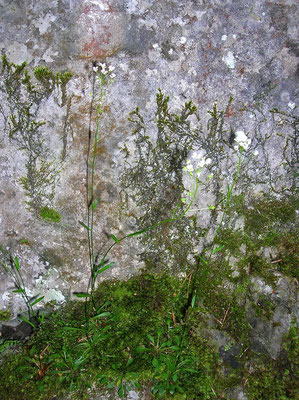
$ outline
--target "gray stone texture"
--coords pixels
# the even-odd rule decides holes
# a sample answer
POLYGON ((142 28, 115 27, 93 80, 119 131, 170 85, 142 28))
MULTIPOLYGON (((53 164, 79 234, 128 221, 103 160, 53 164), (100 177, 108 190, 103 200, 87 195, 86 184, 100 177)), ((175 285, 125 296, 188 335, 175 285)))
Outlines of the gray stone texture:
MULTIPOLYGON (((184 226, 172 227, 166 226, 148 239, 127 240, 110 255, 116 266, 104 273, 100 280, 111 276, 124 279, 139 272, 145 261, 180 272, 183 258, 188 265, 192 265, 194 258, 211 240, 222 215, 215 218, 209 210, 197 211, 216 203, 232 181, 238 160, 234 147, 234 132, 242 130, 251 140, 236 188, 236 194, 243 193, 249 197, 269 193, 279 198, 291 193, 297 184, 295 171, 298 166, 296 119, 298 115, 298 3, 294 0, 277 1, 191 0, 51 0, 46 2, 31 0, 0 0, 0 50, 13 63, 20 64, 25 60, 30 74, 36 66, 46 66, 55 73, 70 71, 74 77, 66 84, 66 94, 58 84, 50 93, 42 95, 31 110, 35 121, 44 121, 35 143, 39 152, 36 167, 41 171, 41 160, 52 165, 52 186, 45 186, 42 199, 43 204, 53 208, 63 216, 59 223, 45 222, 26 206, 28 199, 19 179, 29 173, 26 164, 32 154, 24 150, 20 134, 9 135, 9 119, 14 106, 2 82, 0 96, 0 244, 19 258, 26 287, 30 296, 45 295, 45 302, 59 306, 75 292, 85 291, 89 280, 87 234, 78 221, 86 221, 86 163, 89 129, 95 130, 95 107, 91 105, 90 91, 98 94, 92 63, 104 62, 115 67, 116 79, 106 89, 104 100, 104 113, 100 123, 100 138, 96 160, 95 192, 99 201, 95 217, 96 250, 100 255, 111 244, 110 233, 119 237, 170 216, 178 200, 190 187, 190 179, 183 169, 189 158, 195 166, 198 156, 211 158, 211 162, 202 173, 203 179, 213 172, 213 178, 201 190, 188 216, 195 216, 198 237, 194 236, 192 219, 184 219, 184 226), (198 109, 195 115, 190 116, 181 131, 173 134, 172 141, 156 158, 151 151, 159 141, 155 121, 157 88, 170 97, 170 111, 179 115, 185 103, 192 99, 198 109), (127 119, 137 105, 144 122, 137 125, 127 119), (206 111, 211 109, 217 104, 219 121, 206 111), (207 235, 199 241, 200 229, 207 229, 207 235), (184 246, 176 245, 181 237, 184 246), (141 129, 133 136, 136 126, 141 129)), ((258 351, 265 352, 275 358, 279 352, 282 336, 289 329, 292 313, 298 313, 294 284, 282 278, 276 293, 278 301, 273 318, 278 324, 274 327, 255 317, 251 321, 253 335, 252 342, 258 351)), ((24 308, 22 299, 12 295, 13 283, 6 273, 0 269, 0 309, 11 308, 13 317, 24 308)), ((222 345, 220 352, 227 362, 236 365, 234 358, 239 351, 236 347, 226 351, 222 345)), ((26 91, 23 87, 18 97, 26 103, 26 91)), ((243 393, 237 390, 234 398, 243 398, 243 393)), ((236 220, 236 227, 242 226, 242 221, 236 220)), ((41 93, 43 88, 33 79, 41 93)))

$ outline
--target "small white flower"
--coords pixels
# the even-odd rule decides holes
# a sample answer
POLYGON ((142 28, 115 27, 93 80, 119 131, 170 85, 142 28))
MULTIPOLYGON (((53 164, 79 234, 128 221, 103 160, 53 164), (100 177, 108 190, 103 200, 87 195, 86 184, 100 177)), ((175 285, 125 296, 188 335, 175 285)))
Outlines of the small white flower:
POLYGON ((106 68, 106 64, 105 63, 101 63, 99 64, 101 68, 101 73, 105 75, 106 73, 107 75, 107 71, 108 72, 106 68))
POLYGON ((259 154, 258 150, 255 150, 254 152, 254 156, 257 156, 259 154))
POLYGON ((98 72, 98 66, 94 66, 93 69, 94 72, 98 72))
POLYGON ((113 66, 109 66, 108 68, 109 72, 111 72, 115 70, 115 67, 113 66))
POLYGON ((243 131, 237 131, 236 134, 235 140, 239 146, 241 146, 245 151, 248 150, 249 146, 251 142, 251 139, 248 138, 243 131))
POLYGON ((193 166, 191 164, 187 164, 186 169, 188 172, 192 172, 193 170, 193 166))
POLYGON ((206 165, 212 164, 211 163, 212 161, 209 157, 208 159, 202 158, 198 165, 199 165, 200 168, 202 168, 206 165))
POLYGON ((116 76, 115 72, 114 74, 113 72, 110 76, 111 79, 114 79, 116 76))

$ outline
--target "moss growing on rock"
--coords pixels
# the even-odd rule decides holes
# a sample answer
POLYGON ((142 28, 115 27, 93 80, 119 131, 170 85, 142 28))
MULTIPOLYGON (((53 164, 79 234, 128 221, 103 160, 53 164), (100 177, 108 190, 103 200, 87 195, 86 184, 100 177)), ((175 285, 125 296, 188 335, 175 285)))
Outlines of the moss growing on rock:
POLYGON ((56 211, 52 208, 46 206, 41 208, 39 213, 40 217, 46 221, 55 222, 59 222, 61 219, 61 215, 56 211))
POLYGON ((7 310, 0 310, 0 321, 4 321, 9 320, 11 315, 11 311, 9 309, 7 310))

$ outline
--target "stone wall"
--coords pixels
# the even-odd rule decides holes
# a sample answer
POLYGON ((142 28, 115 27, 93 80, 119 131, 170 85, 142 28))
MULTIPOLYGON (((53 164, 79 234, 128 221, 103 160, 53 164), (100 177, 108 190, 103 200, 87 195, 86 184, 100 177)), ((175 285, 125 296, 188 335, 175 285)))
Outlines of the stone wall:
MULTIPOLYGON (((191 209, 179 223, 164 225, 143 237, 125 241, 109 255, 116 264, 98 279, 113 277, 124 279, 137 274, 140 268, 171 271, 183 275, 198 262, 198 257, 211 243, 222 217, 227 185, 232 185, 238 163, 235 135, 241 130, 251 141, 243 156, 243 160, 234 191, 235 207, 225 220, 224 227, 233 230, 256 229, 256 238, 263 234, 263 226, 254 227, 250 218, 251 209, 269 224, 277 217, 267 214, 269 208, 278 209, 287 203, 291 215, 285 222, 280 219, 282 234, 296 229, 298 203, 295 199, 298 176, 298 65, 297 26, 298 6, 294 0, 276 1, 252 1, 104 0, 50 0, 46 3, 32 0, 16 1, 0 0, 0 47, 2 55, 0 90, 0 242, 8 258, 18 256, 26 288, 30 296, 45 296, 41 306, 62 304, 76 292, 85 291, 89 280, 88 243, 86 231, 78 221, 86 221, 86 181, 88 150, 94 134, 99 86, 93 68, 103 62, 115 68, 116 78, 104 90, 104 112, 100 121, 100 135, 95 166, 95 192, 98 202, 95 213, 95 251, 100 257, 111 243, 111 234, 120 237, 168 218, 180 200, 190 188, 190 176, 184 168, 189 160, 195 169, 204 157, 209 160, 199 177, 203 183, 191 209), (237 200, 242 197, 243 204, 238 208, 237 200)), ((253 340, 256 348, 268 351, 274 358, 278 354, 283 332, 288 332, 292 316, 299 313, 295 303, 294 272, 284 275, 279 263, 281 248, 264 242, 254 248, 244 242, 239 256, 262 257, 274 271, 280 295, 275 316, 281 323, 280 331, 264 329, 262 322, 252 315, 253 328, 267 336, 253 340), (283 295, 287 297, 286 303, 281 304, 283 295)), ((14 285, 9 275, 0 268, 0 310, 10 310, 12 318, 24 308, 22 297, 12 294, 14 285)), ((225 257, 235 277, 239 274, 237 258, 223 238, 225 257)), ((256 272, 252 278, 259 294, 269 291, 263 274, 256 272)))

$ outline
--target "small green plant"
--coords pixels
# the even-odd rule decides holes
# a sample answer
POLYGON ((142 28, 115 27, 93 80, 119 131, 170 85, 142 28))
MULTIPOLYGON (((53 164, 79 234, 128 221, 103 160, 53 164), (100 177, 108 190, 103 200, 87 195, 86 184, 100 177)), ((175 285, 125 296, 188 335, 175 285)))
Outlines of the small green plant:
POLYGON ((41 218, 45 220, 46 221, 54 222, 58 222, 61 220, 61 216, 58 212, 53 209, 46 206, 45 206, 41 208, 39 213, 41 218))
POLYGON ((28 320, 25 316, 21 315, 19 317, 35 329, 36 325, 31 320, 35 321, 36 319, 43 320, 44 314, 42 315, 41 319, 38 318, 38 314, 33 307, 38 303, 43 300, 44 296, 39 297, 32 300, 29 297, 27 293, 20 269, 19 260, 17 256, 13 258, 10 253, 1 246, 0 245, 0 249, 2 256, 0 259, 0 263, 12 278, 14 282, 15 286, 15 290, 13 290, 13 293, 21 295, 26 305, 28 313, 28 320))
POLYGON ((149 343, 147 346, 139 346, 136 348, 136 352, 149 353, 151 356, 151 362, 154 368, 154 381, 157 381, 152 388, 152 391, 155 396, 159 398, 165 398, 165 396, 184 392, 182 385, 186 375, 198 374, 198 361, 188 350, 189 342, 187 333, 182 325, 171 326, 169 323, 168 327, 167 336, 164 336, 161 329, 158 330, 156 338, 149 334, 146 335, 149 343))
POLYGON ((0 310, 0 321, 2 321, 9 320, 11 315, 11 311, 9 310, 0 310))

